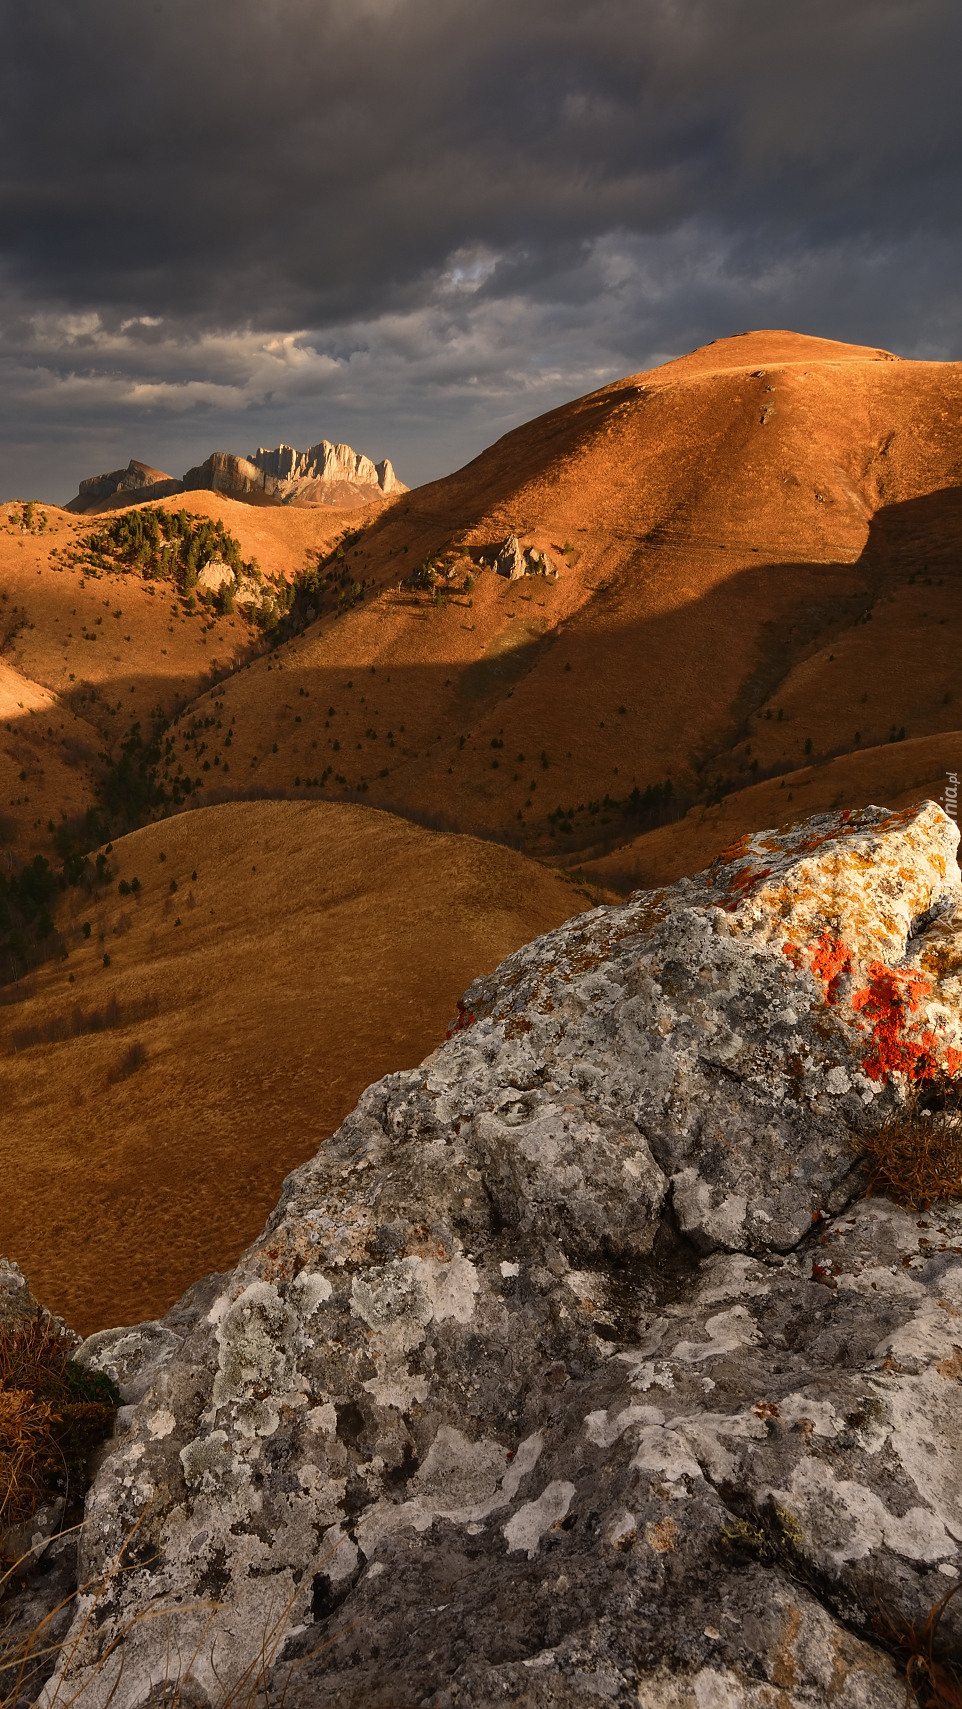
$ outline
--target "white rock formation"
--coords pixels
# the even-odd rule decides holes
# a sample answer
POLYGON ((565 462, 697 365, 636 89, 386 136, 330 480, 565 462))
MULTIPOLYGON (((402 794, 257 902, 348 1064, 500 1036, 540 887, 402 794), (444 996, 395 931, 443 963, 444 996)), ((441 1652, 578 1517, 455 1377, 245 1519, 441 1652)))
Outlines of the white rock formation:
POLYGON ((197 588, 202 591, 217 592, 224 584, 236 585, 236 576, 230 565, 220 558, 212 558, 200 569, 197 579, 197 588))
POLYGON ((524 553, 517 536, 512 534, 507 537, 500 548, 496 557, 494 566, 498 574, 512 581, 523 577, 527 572, 527 565, 524 553))
POLYGON ((390 461, 386 459, 377 465, 363 454, 354 452, 350 446, 322 440, 302 453, 284 443, 274 449, 259 447, 248 460, 264 473, 284 484, 306 480, 330 482, 346 481, 359 486, 376 487, 383 494, 408 490, 397 479, 390 461))
POLYGON ((331 506, 337 508, 354 508, 378 498, 408 491, 397 478, 388 459, 376 464, 350 447, 322 441, 304 453, 285 445, 270 449, 261 447, 248 459, 222 452, 213 453, 203 464, 186 471, 183 484, 187 490, 210 489, 251 503, 331 506))
POLYGON ((261 447, 248 459, 227 452, 214 452, 201 464, 188 469, 181 481, 132 459, 127 467, 81 481, 78 495, 65 508, 82 514, 108 510, 195 490, 218 491, 248 503, 310 505, 319 504, 352 509, 373 499, 409 491, 396 475, 388 458, 376 464, 349 446, 323 440, 303 453, 283 444, 273 449, 261 447))
POLYGON ((511 534, 505 539, 494 560, 494 567, 497 573, 512 581, 528 575, 543 575, 554 580, 558 579, 558 570, 546 553, 533 547, 523 548, 517 535, 511 534))
POLYGON ((184 490, 182 481, 132 458, 126 467, 82 480, 76 497, 64 507, 71 512, 83 514, 124 507, 178 494, 184 490))

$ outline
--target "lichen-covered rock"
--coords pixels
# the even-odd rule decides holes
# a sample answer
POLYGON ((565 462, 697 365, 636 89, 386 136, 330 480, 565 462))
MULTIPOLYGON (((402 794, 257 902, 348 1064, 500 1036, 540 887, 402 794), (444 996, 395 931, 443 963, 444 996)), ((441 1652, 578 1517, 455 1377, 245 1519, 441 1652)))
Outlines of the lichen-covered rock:
MULTIPOLYGON (((617 1703, 653 1709, 800 1709, 804 1705, 897 1709, 905 1688, 878 1634, 916 1622, 958 1581, 962 1558, 962 1210, 941 1204, 923 1217, 863 1196, 850 1133, 897 1103, 913 1079, 935 1086, 959 1070, 962 939, 954 826, 934 804, 900 815, 875 808, 744 841, 699 878, 584 915, 520 951, 467 992, 448 1041, 419 1067, 371 1086, 336 1136, 290 1178, 266 1230, 233 1271, 144 1337, 146 1379, 92 1489, 83 1539, 86 1593, 49 1698, 140 1709, 190 1669, 189 1703, 207 1705, 266 1657, 273 1686, 302 1709, 416 1702, 448 1709, 617 1703)), ((124 1381, 137 1386, 136 1349, 118 1333, 81 1351, 92 1365, 125 1357, 124 1381)), ((960 1642, 959 1597, 944 1610, 945 1639, 960 1642)))
POLYGON ((36 1319, 41 1313, 42 1309, 30 1290, 28 1282, 16 1262, 0 1257, 0 1330, 13 1331, 36 1319))
POLYGON ((79 1346, 80 1338, 67 1328, 63 1319, 50 1313, 34 1296, 27 1280, 17 1263, 0 1256, 0 1332, 15 1333, 39 1320, 53 1332, 74 1339, 79 1346))

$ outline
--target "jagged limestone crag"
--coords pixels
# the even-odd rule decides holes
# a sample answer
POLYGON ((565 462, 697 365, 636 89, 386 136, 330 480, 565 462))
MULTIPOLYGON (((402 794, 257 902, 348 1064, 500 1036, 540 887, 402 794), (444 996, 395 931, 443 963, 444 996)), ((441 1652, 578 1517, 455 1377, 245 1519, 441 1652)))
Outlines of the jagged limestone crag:
POLYGON ((228 453, 213 453, 203 464, 186 471, 183 484, 187 490, 210 489, 256 504, 329 505, 341 508, 354 508, 376 499, 409 490, 395 476, 392 465, 387 459, 376 465, 350 447, 323 441, 303 453, 283 444, 272 450, 260 447, 248 460, 228 453))
MULTIPOLYGON (((920 811, 844 814, 744 840, 698 878, 584 915, 520 951, 466 993, 449 1040, 419 1067, 372 1085, 336 1136, 290 1178, 264 1233, 229 1275, 200 1284, 163 1323, 95 1336, 79 1356, 116 1376, 129 1400, 88 1502, 81 1574, 88 1584, 47 1700, 139 1709, 190 1668, 189 1704, 217 1704, 265 1645, 289 1705, 307 1709, 417 1703, 442 1706, 642 1704, 643 1709, 898 1709, 905 1688, 872 1623, 922 1621, 962 1567, 962 1210, 940 1204, 926 1217, 865 1196, 849 1134, 900 1101, 913 1074, 932 1084, 962 1066, 962 911, 953 826, 931 802, 920 811)), ((945 1609, 945 1638, 960 1643, 960 1598, 945 1609)))
POLYGON ((94 513, 196 490, 212 490, 251 504, 319 505, 351 509, 409 489, 398 480, 388 458, 376 463, 346 445, 323 440, 303 453, 283 444, 274 449, 258 448, 249 459, 225 452, 214 452, 201 464, 188 469, 181 481, 132 459, 127 468, 81 481, 78 495, 64 508, 80 514, 94 513))
POLYGON ((343 481, 362 488, 375 488, 384 495, 408 490, 396 477, 392 464, 387 458, 376 464, 363 454, 355 453, 350 446, 323 440, 302 453, 284 443, 272 450, 260 446, 249 460, 284 488, 292 488, 298 483, 318 482, 335 484, 343 481))
POLYGON ((273 506, 279 502, 272 484, 268 485, 264 473, 247 459, 230 453, 214 452, 202 463, 187 470, 184 477, 184 486, 187 491, 206 490, 216 491, 244 502, 273 506))

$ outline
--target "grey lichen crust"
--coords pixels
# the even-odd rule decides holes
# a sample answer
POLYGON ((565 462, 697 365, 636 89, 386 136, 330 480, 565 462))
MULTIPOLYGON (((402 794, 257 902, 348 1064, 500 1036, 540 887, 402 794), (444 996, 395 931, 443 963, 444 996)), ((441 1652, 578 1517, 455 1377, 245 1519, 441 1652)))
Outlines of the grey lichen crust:
MULTIPOLYGON (((700 879, 585 915, 520 951, 465 995, 452 1037, 419 1068, 372 1085, 334 1138, 290 1178, 265 1232, 229 1275, 200 1288, 160 1325, 128 1330, 92 1337, 79 1356, 127 1384, 121 1429, 92 1488, 83 1538, 85 1593, 47 1701, 134 1708, 163 1701, 163 1682, 191 1673, 185 1702, 212 1706, 262 1656, 293 1707, 643 1704, 646 1709, 897 1708, 905 1690, 875 1631, 925 1617, 962 1567, 962 1213, 942 1205, 923 1217, 862 1196, 849 1134, 902 1097, 912 1072, 948 1073, 960 1044, 961 949, 954 828, 932 803, 919 813, 844 816, 742 844, 700 879)), ((943 1626, 960 1634, 953 1601, 943 1626)))

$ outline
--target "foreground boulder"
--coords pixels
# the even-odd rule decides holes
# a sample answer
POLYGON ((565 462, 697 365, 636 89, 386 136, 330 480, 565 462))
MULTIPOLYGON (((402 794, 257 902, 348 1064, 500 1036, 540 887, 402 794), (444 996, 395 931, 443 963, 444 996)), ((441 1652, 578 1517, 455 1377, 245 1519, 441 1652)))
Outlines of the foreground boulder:
MULTIPOLYGON (((448 1041, 417 1069, 376 1083, 314 1160, 291 1175, 264 1233, 230 1274, 199 1284, 162 1323, 92 1336, 78 1357, 115 1378, 128 1402, 87 1504, 79 1609, 45 1701, 138 1707, 168 1701, 215 1706, 261 1683, 292 1707, 641 1704, 646 1709, 794 1709, 802 1704, 894 1709, 904 1701, 897 1642, 954 1588, 962 1565, 962 1211, 943 1202, 925 1215, 869 1198, 851 1136, 899 1105, 912 1081, 943 1088, 962 1066, 962 917, 953 824, 933 804, 902 814, 871 808, 744 840, 698 878, 584 915, 520 951, 467 992, 448 1041)), ((960 1598, 947 1601, 940 1630, 947 1646, 960 1644, 960 1598)))

